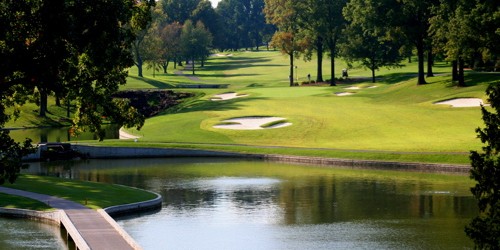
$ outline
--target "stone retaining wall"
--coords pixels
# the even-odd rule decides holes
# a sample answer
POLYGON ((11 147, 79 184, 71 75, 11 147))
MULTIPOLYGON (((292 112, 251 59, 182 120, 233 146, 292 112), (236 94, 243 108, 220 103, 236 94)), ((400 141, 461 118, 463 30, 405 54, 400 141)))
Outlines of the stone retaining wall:
POLYGON ((38 211, 22 209, 6 208, 1 208, 0 206, 0 216, 29 219, 33 220, 42 221, 46 223, 57 225, 59 225, 61 216, 61 211, 60 210, 48 211, 38 211))
MULTIPOLYGON (((290 163, 319 165, 326 166, 348 167, 357 168, 371 168, 395 170, 421 171, 426 172, 449 173, 467 174, 470 169, 470 165, 421 163, 393 162, 387 161, 359 160, 317 157, 263 154, 247 154, 224 152, 204 150, 161 148, 122 147, 106 147, 82 145, 77 145, 73 144, 72 147, 81 153, 85 154, 94 159, 142 158, 180 157, 222 157, 245 158, 251 158, 290 163)), ((36 156, 31 155, 29 159, 33 160, 36 156)))
POLYGON ((136 212, 152 210, 161 208, 163 199, 161 195, 150 191, 147 191, 156 194, 157 197, 153 199, 147 201, 128 204, 123 205, 119 205, 105 208, 104 211, 111 216, 123 214, 133 213, 136 212))
POLYGON ((79 152, 87 155, 91 158, 98 159, 129 158, 144 158, 177 157, 240 157, 242 154, 202 150, 178 149, 158 148, 123 147, 105 147, 81 145, 72 145, 72 148, 79 152))
POLYGON ((278 155, 261 155, 261 158, 266 160, 291 163, 304 164, 308 164, 328 166, 348 167, 355 168, 368 168, 392 170, 402 170, 426 172, 445 173, 449 173, 466 174, 470 172, 470 165, 435 164, 429 163, 394 162, 382 161, 358 160, 314 157, 288 156, 278 155))

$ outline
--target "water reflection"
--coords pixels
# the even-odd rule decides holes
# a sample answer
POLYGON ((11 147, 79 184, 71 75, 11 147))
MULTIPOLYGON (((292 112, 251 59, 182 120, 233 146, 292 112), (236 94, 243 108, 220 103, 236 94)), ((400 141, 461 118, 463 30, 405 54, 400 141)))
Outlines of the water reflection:
MULTIPOLYGON (((82 141, 80 140, 98 140, 97 136, 93 133, 88 132, 84 132, 77 135, 72 135, 69 127, 48 127, 44 128, 39 128, 17 129, 10 130, 10 137, 17 141, 22 141, 26 138, 31 138, 34 143, 55 142, 82 141)), ((119 126, 113 125, 104 125, 105 133, 105 139, 119 139, 119 126)))
POLYGON ((0 249, 66 249, 65 244, 62 238, 58 226, 21 219, 12 219, 0 217, 0 249))
POLYGON ((79 162, 69 168, 53 165, 33 167, 32 171, 71 178, 136 186, 161 193, 164 199, 162 210, 156 214, 125 219, 118 222, 146 249, 329 249, 333 248, 408 249, 461 248, 473 246, 463 232, 464 225, 477 214, 475 203, 469 192, 470 182, 466 176, 450 176, 402 172, 317 168, 264 162, 221 159, 154 159, 150 160, 97 161, 79 162))

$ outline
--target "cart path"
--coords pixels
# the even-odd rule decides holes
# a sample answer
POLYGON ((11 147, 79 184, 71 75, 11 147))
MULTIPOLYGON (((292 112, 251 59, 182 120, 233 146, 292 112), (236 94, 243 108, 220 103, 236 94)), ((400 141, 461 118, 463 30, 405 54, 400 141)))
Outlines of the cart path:
MULTIPOLYGON (((43 202, 54 208, 60 209, 64 211, 68 217, 70 221, 87 244, 90 249, 136 249, 124 237, 131 237, 127 235, 124 236, 102 215, 97 211, 86 207, 78 203, 60 198, 48 195, 36 193, 4 187, 0 187, 0 192, 12 195, 21 196, 29 198, 43 202)), ((66 229, 69 225, 65 225, 66 229)))

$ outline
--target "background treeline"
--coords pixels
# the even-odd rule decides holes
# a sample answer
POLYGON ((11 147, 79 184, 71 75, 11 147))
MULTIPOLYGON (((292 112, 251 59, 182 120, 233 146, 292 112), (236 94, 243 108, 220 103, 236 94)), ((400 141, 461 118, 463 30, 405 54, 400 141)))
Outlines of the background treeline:
MULTIPOLYGON (((418 59, 418 84, 426 84, 425 77, 433 76, 432 67, 434 59, 447 60, 453 65, 453 80, 458 82, 459 87, 465 85, 463 69, 469 67, 480 70, 497 71, 500 67, 499 55, 500 33, 500 2, 492 0, 312 0, 295 1, 291 0, 222 0, 215 9, 208 0, 160 0, 154 9, 153 21, 150 26, 138 40, 135 52, 136 64, 141 68, 142 62, 147 61, 154 67, 163 66, 165 72, 169 62, 179 63, 183 60, 204 62, 212 49, 221 51, 243 49, 258 49, 262 45, 280 50, 290 58, 290 76, 294 75, 294 58, 301 57, 308 61, 316 54, 317 65, 316 81, 323 82, 322 62, 324 54, 331 58, 331 85, 335 84, 335 58, 341 57, 350 63, 356 62, 372 71, 373 82, 375 79, 375 72, 382 67, 399 67, 403 60, 412 60, 412 56, 416 55, 418 59)), ((290 77, 290 85, 294 85, 292 77, 290 77)))

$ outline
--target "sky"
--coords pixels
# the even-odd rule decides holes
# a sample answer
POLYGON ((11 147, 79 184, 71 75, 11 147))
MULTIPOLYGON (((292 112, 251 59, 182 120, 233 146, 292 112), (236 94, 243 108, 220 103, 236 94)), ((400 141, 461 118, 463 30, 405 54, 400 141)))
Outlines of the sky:
POLYGON ((213 7, 215 8, 217 6, 218 2, 222 1, 220 0, 210 0, 210 2, 211 2, 213 7))

